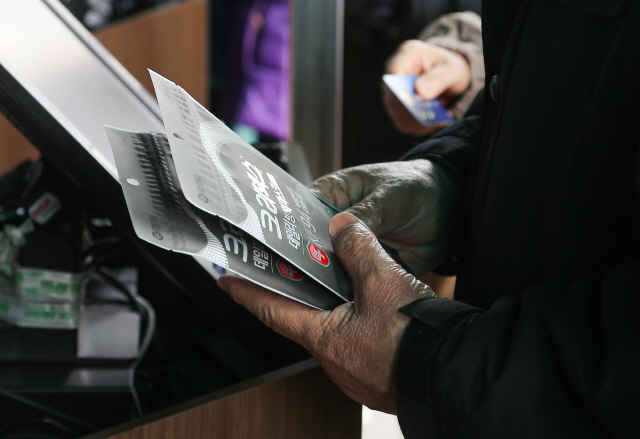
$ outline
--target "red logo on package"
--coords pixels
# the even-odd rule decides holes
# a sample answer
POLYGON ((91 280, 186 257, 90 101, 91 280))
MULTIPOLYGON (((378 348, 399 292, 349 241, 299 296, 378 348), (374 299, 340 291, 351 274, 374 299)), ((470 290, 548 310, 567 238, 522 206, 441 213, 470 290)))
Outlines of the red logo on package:
POLYGON ((56 196, 50 193, 46 192, 34 203, 28 209, 30 216, 37 224, 46 224, 62 207, 60 202, 56 196))
POLYGON ((330 262, 328 257, 325 252, 312 243, 310 243, 308 247, 310 257, 325 267, 328 266, 330 262))
POLYGON ((302 280, 303 276, 301 272, 295 266, 288 262, 282 259, 280 259, 277 265, 280 273, 283 276, 293 280, 298 281, 302 280))

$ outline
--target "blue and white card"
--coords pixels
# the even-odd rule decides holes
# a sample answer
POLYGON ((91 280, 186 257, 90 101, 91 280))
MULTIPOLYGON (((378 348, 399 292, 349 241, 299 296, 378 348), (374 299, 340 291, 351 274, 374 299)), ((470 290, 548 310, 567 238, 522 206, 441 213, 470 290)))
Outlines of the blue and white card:
POLYGON ((397 97, 420 124, 424 126, 441 125, 452 123, 454 119, 448 112, 446 108, 436 99, 426 100, 418 94, 415 89, 415 83, 417 75, 387 74, 383 76, 384 82, 397 97))

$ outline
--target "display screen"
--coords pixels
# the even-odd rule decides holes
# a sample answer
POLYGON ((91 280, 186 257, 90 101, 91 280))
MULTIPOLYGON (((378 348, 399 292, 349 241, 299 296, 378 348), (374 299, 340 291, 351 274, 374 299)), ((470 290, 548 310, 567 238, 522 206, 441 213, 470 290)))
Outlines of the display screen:
POLYGON ((0 64, 51 114, 75 137, 112 176, 117 176, 114 160, 103 125, 111 125, 138 131, 164 131, 156 101, 142 87, 59 2, 47 0, 0 0, 0 64))
MULTIPOLYGON (((110 214, 120 209, 127 213, 121 196, 113 198, 113 190, 120 192, 115 163, 104 125, 115 126, 134 131, 164 132, 164 127, 156 100, 58 0, 0 0, 0 91, 4 97, 0 105, 19 124, 44 155, 54 160, 63 171, 80 186, 87 186, 87 182, 98 183, 103 191, 94 195, 110 214), (73 138, 75 142, 55 140, 55 134, 62 134, 65 139, 73 138), (12 114, 11 108, 22 108, 22 118, 12 114), (113 180, 113 186, 104 179, 113 180), (117 202, 123 206, 113 206, 117 202)), ((211 264, 199 258, 194 258, 214 278, 220 276, 211 264)))

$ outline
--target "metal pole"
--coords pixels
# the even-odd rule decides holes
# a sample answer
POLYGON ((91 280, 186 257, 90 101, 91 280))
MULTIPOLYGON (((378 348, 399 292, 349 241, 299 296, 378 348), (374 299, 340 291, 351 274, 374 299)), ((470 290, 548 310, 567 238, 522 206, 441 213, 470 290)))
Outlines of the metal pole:
POLYGON ((341 167, 343 47, 344 19, 344 0, 291 0, 292 12, 292 140, 302 145, 308 159, 313 177, 316 178, 341 167))

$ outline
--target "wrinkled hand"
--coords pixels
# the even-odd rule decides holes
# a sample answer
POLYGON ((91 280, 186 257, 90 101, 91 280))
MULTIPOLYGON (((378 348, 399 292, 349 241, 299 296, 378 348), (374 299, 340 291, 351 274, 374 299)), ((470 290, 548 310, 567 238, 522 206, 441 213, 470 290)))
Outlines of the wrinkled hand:
POLYGON ((219 286, 230 294, 233 299, 246 308, 272 329, 305 347, 319 362, 331 380, 335 382, 347 396, 373 409, 395 414, 396 410, 395 395, 395 372, 399 341, 410 318, 398 312, 398 308, 419 298, 433 295, 433 291, 407 273, 388 256, 369 229, 351 214, 342 213, 335 216, 330 223, 330 234, 336 255, 353 281, 355 302, 342 305, 331 311, 319 311, 269 291, 241 278, 227 275, 221 276, 218 282, 219 286))
MULTIPOLYGON (((457 52, 443 48, 418 40, 410 40, 403 43, 387 63, 386 72, 392 74, 413 74, 418 75, 415 85, 416 92, 426 99, 434 99, 438 98, 445 107, 450 107, 460 95, 464 93, 469 87, 471 82, 471 71, 467 60, 457 52)), ((440 129, 443 125, 426 127, 419 124, 387 86, 383 84, 383 101, 388 114, 397 129, 403 133, 415 135, 426 135, 440 129)))
POLYGON ((363 221, 380 240, 398 247, 400 257, 417 277, 431 270, 441 262, 449 250, 453 220, 457 206, 457 192, 454 185, 444 170, 426 160, 405 161, 359 166, 335 172, 317 180, 308 187, 312 192, 340 209, 353 214, 363 221))

